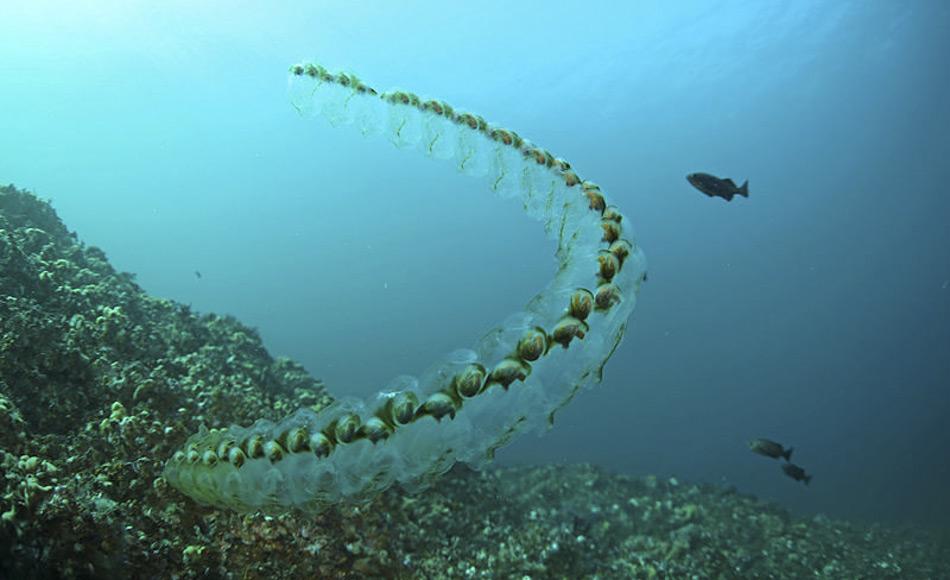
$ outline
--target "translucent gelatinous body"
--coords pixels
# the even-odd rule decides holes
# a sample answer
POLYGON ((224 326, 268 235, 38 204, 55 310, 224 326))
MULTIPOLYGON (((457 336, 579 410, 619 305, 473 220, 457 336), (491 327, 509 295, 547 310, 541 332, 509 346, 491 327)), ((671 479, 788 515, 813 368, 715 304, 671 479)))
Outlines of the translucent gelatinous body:
POLYGON ((367 501, 397 481, 409 491, 423 488, 458 461, 479 465, 520 431, 547 428, 556 413, 582 388, 601 379, 603 367, 621 339, 645 273, 645 261, 626 220, 593 182, 584 181, 570 164, 526 140, 513 131, 490 124, 478 115, 459 111, 447 103, 400 91, 381 94, 350 73, 333 73, 318 65, 306 63, 291 67, 291 101, 301 113, 321 116, 332 125, 353 125, 365 135, 385 134, 394 145, 453 162, 461 173, 486 179, 487 189, 502 197, 520 199, 527 214, 542 222, 546 234, 557 242, 558 267, 553 280, 517 315, 509 317, 471 349, 456 349, 416 379, 404 375, 371 400, 342 399, 316 413, 305 408, 277 423, 262 420, 249 427, 234 426, 197 433, 167 462, 164 475, 170 484, 202 503, 245 511, 321 510, 334 503, 367 501))

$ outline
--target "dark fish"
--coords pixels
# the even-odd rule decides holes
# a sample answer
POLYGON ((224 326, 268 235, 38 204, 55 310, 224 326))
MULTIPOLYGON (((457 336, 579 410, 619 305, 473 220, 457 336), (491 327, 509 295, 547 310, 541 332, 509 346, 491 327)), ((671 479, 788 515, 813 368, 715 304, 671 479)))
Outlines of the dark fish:
POLYGON ((721 179, 706 173, 693 173, 686 176, 689 183, 706 195, 710 197, 719 197, 729 201, 736 195, 740 195, 748 198, 749 194, 748 189, 748 180, 745 181, 741 187, 737 187, 735 183, 730 179, 721 179))
POLYGON ((784 463, 782 468, 786 475, 797 481, 803 481, 807 486, 813 477, 807 474, 803 468, 791 463, 784 463))
POLYGON ((197 269, 194 273, 196 277, 196 278, 201 279, 202 277, 202 275, 199 270, 198 272, 197 269))
POLYGON ((748 444, 751 451, 764 456, 777 459, 782 457, 789 462, 794 448, 785 449, 781 444, 770 440, 762 438, 750 440, 748 444))

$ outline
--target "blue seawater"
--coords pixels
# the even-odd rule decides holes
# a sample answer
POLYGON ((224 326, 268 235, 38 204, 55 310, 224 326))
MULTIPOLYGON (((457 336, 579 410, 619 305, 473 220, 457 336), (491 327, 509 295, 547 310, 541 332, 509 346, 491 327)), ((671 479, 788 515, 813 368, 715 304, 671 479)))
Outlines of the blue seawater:
POLYGON ((532 296, 552 276, 553 246, 519 208, 488 197, 479 183, 420 157, 318 122, 303 122, 287 100, 287 66, 308 58, 360 74, 380 88, 403 87, 475 110, 562 155, 599 183, 631 219, 650 261, 650 276, 624 343, 607 366, 604 385, 576 399, 545 438, 521 440, 499 454, 500 463, 592 462, 619 471, 729 484, 805 513, 942 526, 950 525, 950 392, 950 198, 945 190, 950 143, 950 8, 945 2, 553 2, 520 4, 493 0, 475 3, 228 3, 4 3, 0 12, 0 183, 14 182, 51 199, 65 222, 154 294, 182 301, 201 311, 228 312, 259 328, 270 351, 295 357, 338 394, 368 395, 473 341, 532 296), (795 457, 815 478, 806 489, 746 450, 746 440, 763 435, 795 447, 795 457), (690 187, 684 176, 697 170, 751 183, 749 199, 709 199, 690 187))

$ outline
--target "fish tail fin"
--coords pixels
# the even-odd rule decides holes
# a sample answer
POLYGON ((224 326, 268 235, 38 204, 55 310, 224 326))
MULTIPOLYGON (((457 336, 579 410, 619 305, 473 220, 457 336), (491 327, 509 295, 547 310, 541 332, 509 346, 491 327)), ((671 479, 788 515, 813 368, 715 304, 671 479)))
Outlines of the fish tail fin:
POLYGON ((811 475, 807 475, 805 476, 804 477, 804 482, 806 486, 809 485, 810 481, 811 481, 812 477, 811 475))
POLYGON ((784 453, 783 456, 787 462, 790 462, 791 457, 794 449, 793 447, 789 447, 784 453))
POLYGON ((748 181, 747 179, 739 189, 739 194, 747 198, 749 197, 748 186, 748 181))

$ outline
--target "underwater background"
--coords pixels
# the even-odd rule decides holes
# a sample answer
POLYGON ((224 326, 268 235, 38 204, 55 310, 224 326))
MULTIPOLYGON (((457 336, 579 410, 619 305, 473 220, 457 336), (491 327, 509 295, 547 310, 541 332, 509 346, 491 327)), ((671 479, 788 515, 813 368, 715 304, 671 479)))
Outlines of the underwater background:
POLYGON ((0 8, 0 184, 15 183, 51 200, 63 221, 85 241, 104 249, 115 268, 132 272, 146 292, 189 304, 197 311, 227 313, 258 329, 269 352, 297 360, 335 396, 375 394, 399 374, 416 374, 450 350, 470 345, 542 287, 551 278, 553 245, 516 205, 489 198, 481 185, 442 165, 318 121, 304 122, 287 101, 287 68, 302 58, 353 71, 382 89, 402 87, 472 109, 563 155, 599 183, 634 224, 651 272, 624 342, 607 365, 605 383, 575 399, 544 438, 524 437, 498 453, 501 466, 590 462, 613 471, 729 485, 802 513, 939 528, 950 526, 950 393, 950 199, 944 190, 950 126, 950 6, 941 2, 525 3, 309 3, 38 3, 0 8), (776 465, 747 451, 746 441, 765 436, 795 447, 795 459, 815 477, 807 487, 784 476, 776 465), (728 203, 698 194, 684 178, 696 170, 749 182, 751 195, 728 203))

